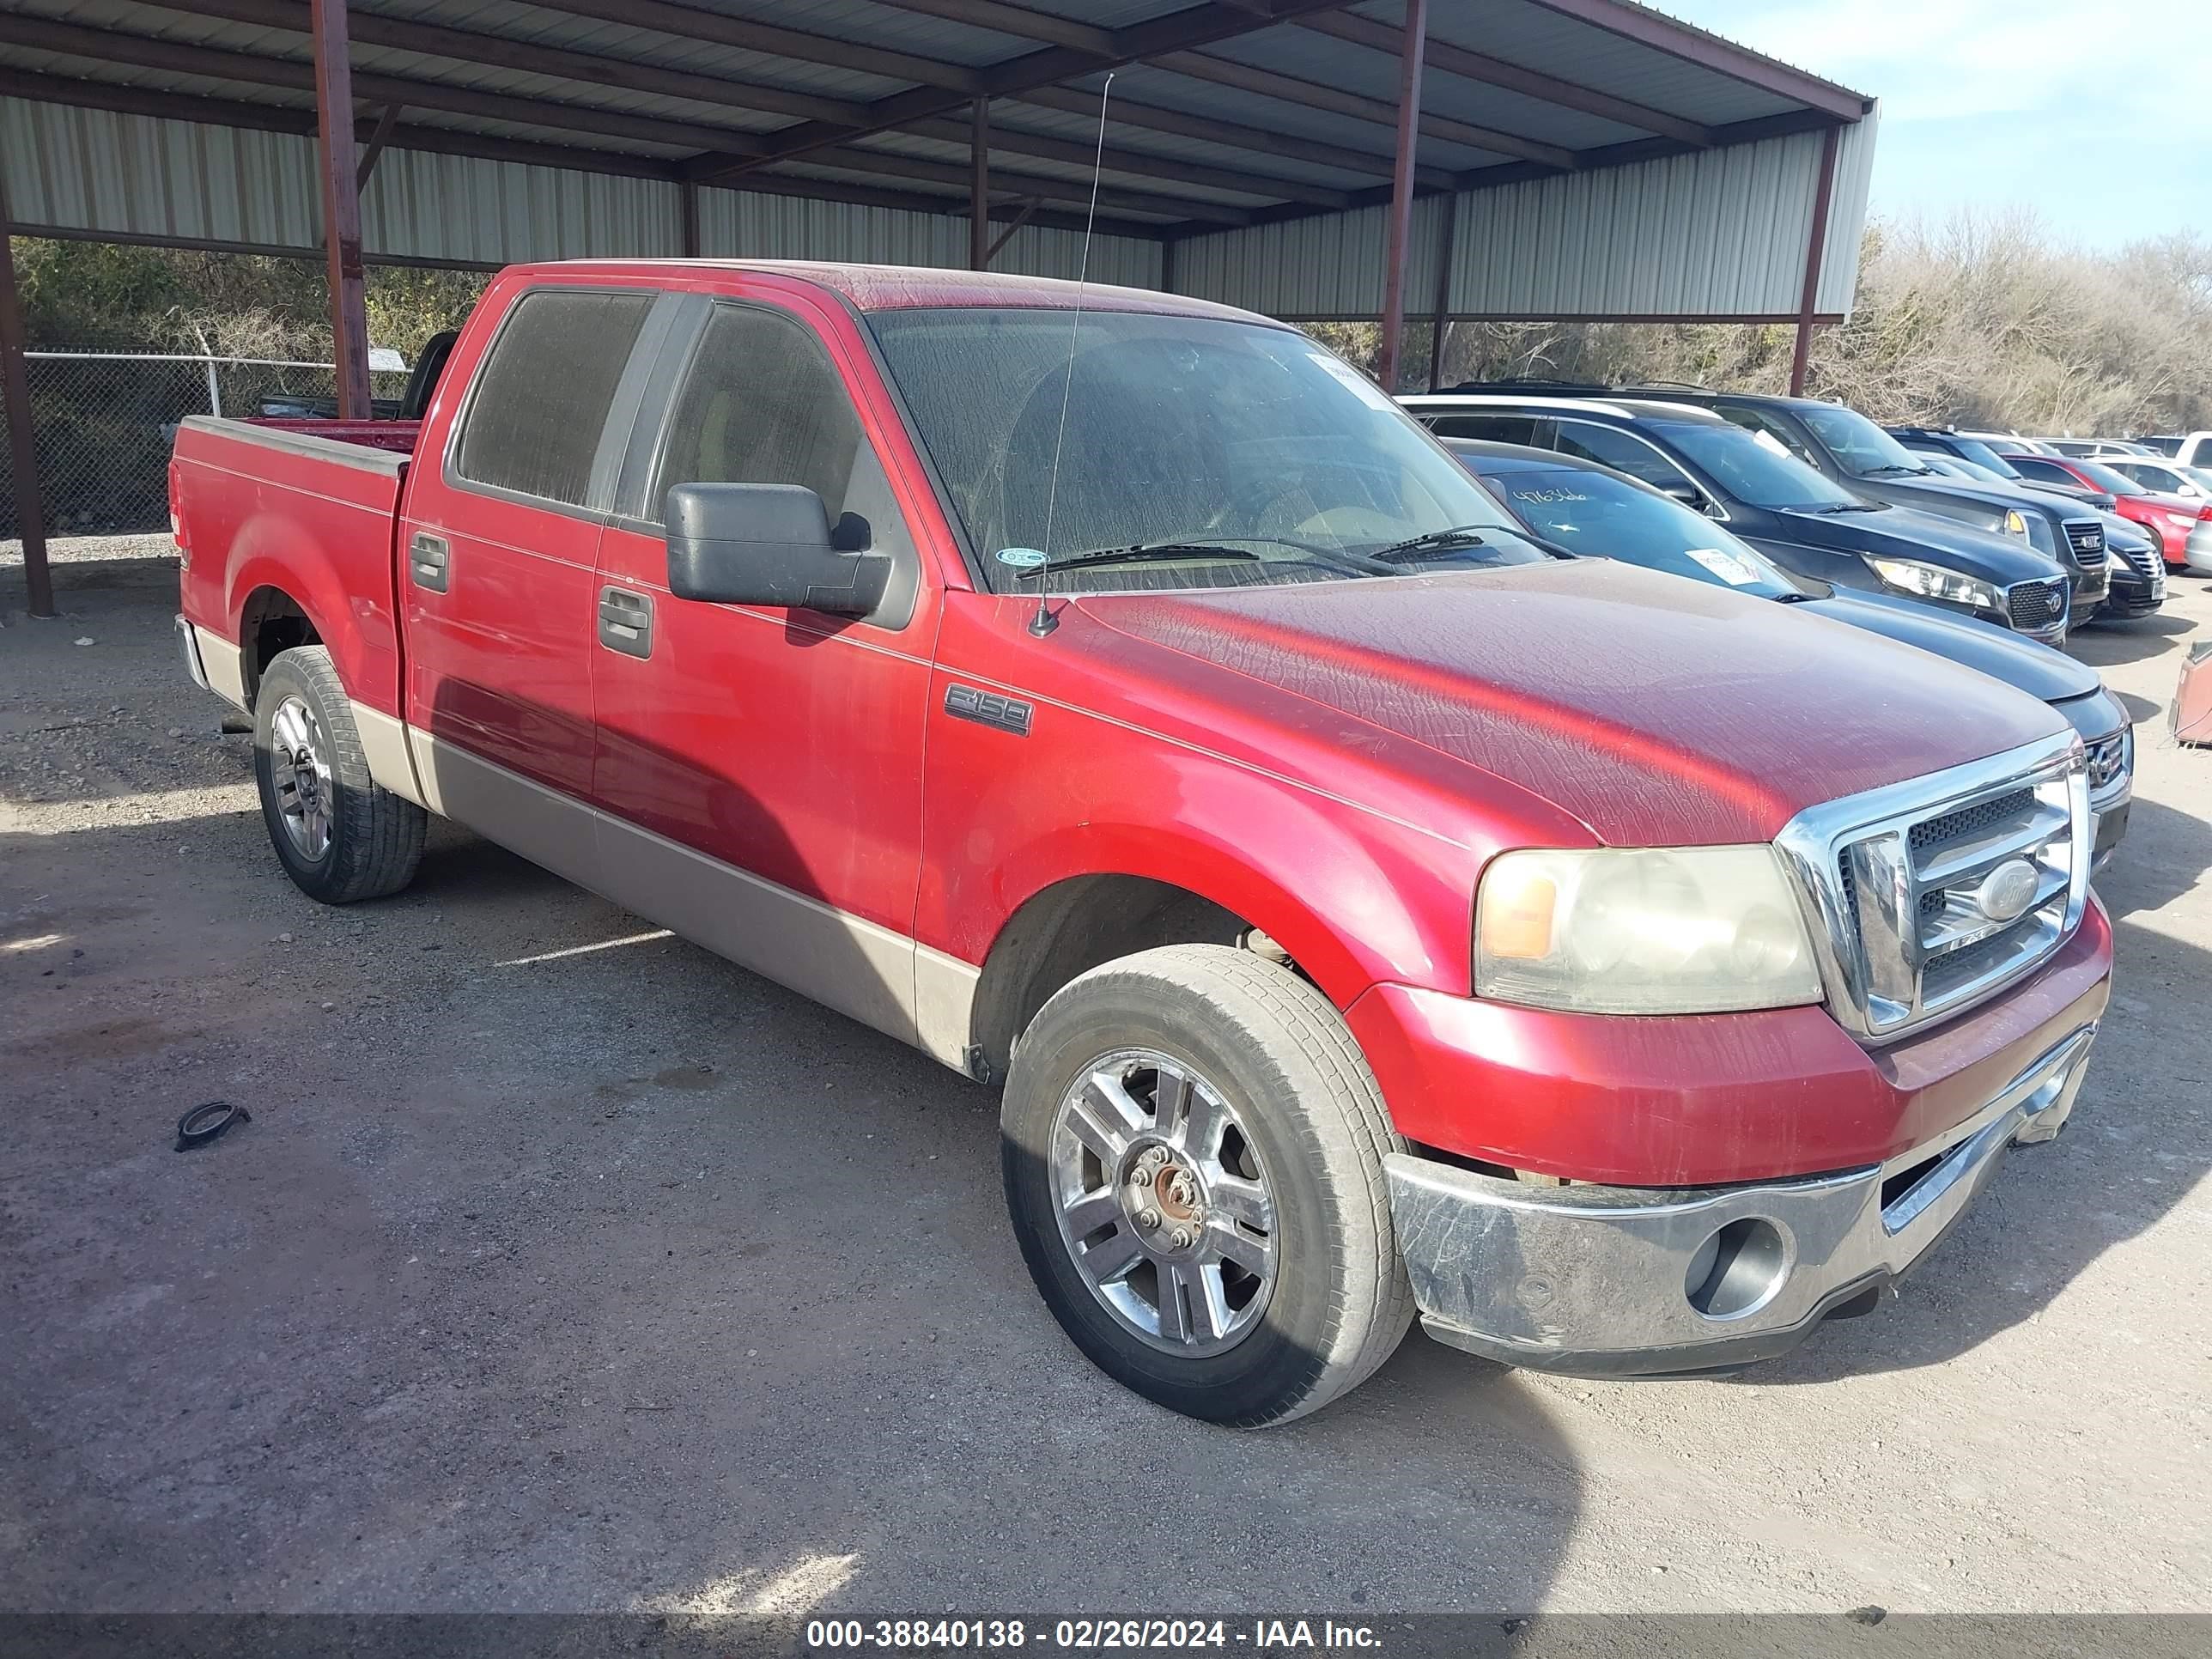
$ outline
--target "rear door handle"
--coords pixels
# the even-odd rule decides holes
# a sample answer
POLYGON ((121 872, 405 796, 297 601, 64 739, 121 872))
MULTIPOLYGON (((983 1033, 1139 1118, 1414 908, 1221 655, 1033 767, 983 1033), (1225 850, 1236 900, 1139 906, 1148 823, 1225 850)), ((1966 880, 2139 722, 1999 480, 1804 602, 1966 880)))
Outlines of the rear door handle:
POLYGON ((420 530, 410 537, 409 553, 410 576, 415 585, 438 593, 448 591, 450 573, 448 544, 444 538, 420 530))
POLYGON ((653 605, 651 597, 609 586, 602 589, 598 608, 598 638, 603 647, 641 659, 650 657, 653 647, 653 605))

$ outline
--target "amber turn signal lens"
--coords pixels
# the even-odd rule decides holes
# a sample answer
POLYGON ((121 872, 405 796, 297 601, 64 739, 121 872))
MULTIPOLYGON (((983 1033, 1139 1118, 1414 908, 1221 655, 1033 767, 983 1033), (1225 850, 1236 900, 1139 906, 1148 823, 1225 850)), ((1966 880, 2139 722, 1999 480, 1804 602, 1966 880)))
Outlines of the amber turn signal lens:
POLYGON ((1482 913, 1482 944, 1488 955, 1496 958, 1534 960, 1549 956, 1552 947, 1553 918, 1558 901, 1557 885, 1550 876, 1529 872, 1501 892, 1486 889, 1482 913))

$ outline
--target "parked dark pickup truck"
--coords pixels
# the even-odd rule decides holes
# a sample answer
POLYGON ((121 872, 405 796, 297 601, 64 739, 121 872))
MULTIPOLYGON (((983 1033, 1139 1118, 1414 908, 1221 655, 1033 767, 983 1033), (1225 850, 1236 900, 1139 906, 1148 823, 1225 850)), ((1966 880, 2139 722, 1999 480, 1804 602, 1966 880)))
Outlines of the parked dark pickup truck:
POLYGON ((303 427, 191 421, 173 464, 187 665, 253 719, 261 804, 278 861, 306 892, 337 902, 394 892, 412 877, 429 813, 443 813, 652 919, 1003 1089, 1002 1174, 1014 1232, 1044 1298, 1078 1347, 1134 1390, 1197 1417, 1258 1425, 1309 1412, 1368 1376, 1419 1313, 1439 1339, 1523 1365, 1614 1374, 1737 1367, 1880 1301, 1976 1196, 2014 1143, 2051 1139, 2070 1113, 2107 995, 2112 930, 2090 890, 2089 772, 2079 735, 2047 706, 1980 674, 1760 600, 1534 547, 1455 461, 1358 374, 1289 327, 1188 298, 975 273, 821 265, 628 262, 514 268, 489 284, 404 454, 303 427))

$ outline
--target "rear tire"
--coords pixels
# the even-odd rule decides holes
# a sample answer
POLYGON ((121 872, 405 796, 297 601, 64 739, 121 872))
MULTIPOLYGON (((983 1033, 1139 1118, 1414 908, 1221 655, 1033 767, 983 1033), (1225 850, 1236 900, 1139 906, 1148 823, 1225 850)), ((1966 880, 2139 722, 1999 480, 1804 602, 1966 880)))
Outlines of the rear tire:
POLYGON ((423 848, 428 816, 422 807, 379 786, 370 773, 351 708, 326 649, 319 645, 291 648, 276 654, 262 676, 255 699, 255 769, 265 825, 280 862, 301 890, 325 903, 343 904, 397 893, 411 881, 423 848))
POLYGON ((1031 1276, 1065 1332, 1101 1370, 1147 1399, 1194 1418, 1248 1427, 1287 1421, 1321 1407, 1362 1382, 1395 1351, 1413 1316, 1412 1293, 1396 1248, 1382 1159, 1400 1146, 1371 1073, 1334 1007, 1294 972, 1236 948, 1188 944, 1147 951, 1092 969, 1055 994, 1022 1036, 1013 1054, 1002 1115, 1003 1176, 1011 1218, 1031 1276))

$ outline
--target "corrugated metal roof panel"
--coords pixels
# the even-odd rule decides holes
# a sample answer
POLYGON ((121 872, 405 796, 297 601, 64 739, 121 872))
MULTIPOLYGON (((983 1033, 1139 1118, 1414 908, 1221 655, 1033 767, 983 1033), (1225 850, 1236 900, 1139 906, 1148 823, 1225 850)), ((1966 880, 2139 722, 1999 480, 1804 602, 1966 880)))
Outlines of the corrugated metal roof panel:
POLYGON ((1821 276, 1816 296, 1816 309, 1824 313, 1847 313, 1854 306, 1877 140, 1880 114, 1878 105, 1863 120, 1841 131, 1821 276))

